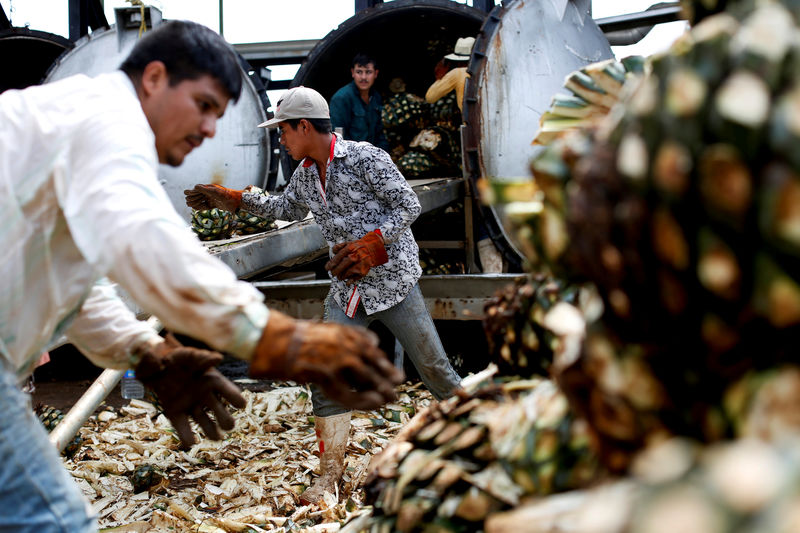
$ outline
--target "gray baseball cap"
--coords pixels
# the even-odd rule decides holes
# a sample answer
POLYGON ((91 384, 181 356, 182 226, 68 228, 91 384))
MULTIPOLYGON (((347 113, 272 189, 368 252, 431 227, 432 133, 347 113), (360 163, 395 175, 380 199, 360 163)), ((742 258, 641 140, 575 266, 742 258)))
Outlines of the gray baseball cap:
POLYGON ((321 94, 310 88, 301 86, 289 89, 286 93, 277 103, 274 118, 258 125, 258 127, 275 128, 280 123, 292 119, 330 119, 329 107, 328 104, 321 94))

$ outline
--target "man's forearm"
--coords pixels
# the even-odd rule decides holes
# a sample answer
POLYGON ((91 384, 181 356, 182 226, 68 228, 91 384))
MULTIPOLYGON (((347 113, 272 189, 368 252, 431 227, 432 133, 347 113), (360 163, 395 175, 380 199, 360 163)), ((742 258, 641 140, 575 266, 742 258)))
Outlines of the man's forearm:
POLYGON ((105 279, 93 287, 73 322, 65 333, 68 340, 96 365, 101 367, 122 369, 131 367, 136 361, 137 353, 141 347, 160 339, 156 331, 144 322, 138 320, 130 309, 119 298, 113 285, 105 279))
POLYGON ((244 192, 242 199, 242 209, 254 215, 262 217, 288 221, 301 220, 306 216, 309 210, 307 206, 297 201, 292 201, 293 192, 289 188, 287 191, 279 195, 271 195, 263 193, 256 193, 244 192))

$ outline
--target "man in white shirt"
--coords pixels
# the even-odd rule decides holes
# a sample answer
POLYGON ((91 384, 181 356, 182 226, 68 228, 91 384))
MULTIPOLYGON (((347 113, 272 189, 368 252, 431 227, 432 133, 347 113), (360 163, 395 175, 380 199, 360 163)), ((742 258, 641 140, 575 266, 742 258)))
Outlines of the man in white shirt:
POLYGON ((174 209, 157 178, 158 162, 179 166, 187 154, 215 133, 216 122, 241 92, 242 74, 234 51, 218 34, 198 24, 173 20, 142 38, 118 71, 93 78, 79 75, 54 83, 0 94, 0 211, 5 214, 0 236, 0 441, 0 531, 75 532, 96 531, 95 519, 33 414, 16 382, 29 374, 42 352, 63 334, 95 364, 110 368, 135 368, 138 376, 157 393, 184 446, 193 443, 191 416, 210 438, 220 438, 219 426, 229 430, 234 422, 219 396, 240 407, 243 402, 237 388, 212 367, 222 359, 219 353, 184 347, 163 339, 136 318, 117 296, 112 281, 124 288, 142 309, 158 317, 168 329, 200 339, 213 348, 249 361, 252 376, 317 382, 331 397, 354 408, 374 407, 394 397, 393 387, 402 377, 376 345, 376 338, 364 329, 299 321, 267 309, 260 293, 207 253, 174 209))

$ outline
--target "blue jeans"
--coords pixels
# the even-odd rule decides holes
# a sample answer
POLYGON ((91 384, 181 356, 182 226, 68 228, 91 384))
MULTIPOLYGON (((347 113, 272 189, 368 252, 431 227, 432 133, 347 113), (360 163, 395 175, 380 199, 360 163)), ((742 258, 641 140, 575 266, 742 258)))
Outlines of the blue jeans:
MULTIPOLYGON (((380 321, 393 333, 405 350, 418 372, 423 382, 437 400, 448 397, 460 383, 460 378, 450 364, 432 319, 427 310, 419 285, 417 283, 404 300, 391 308, 367 316, 361 303, 353 318, 348 318, 329 293, 324 303, 325 321, 365 327, 374 320, 380 321)), ((326 397, 318 386, 311 384, 313 412, 317 416, 331 416, 348 412, 349 410, 326 397)))
POLYGON ((94 514, 78 486, 64 467, 56 449, 48 439, 47 433, 32 411, 28 395, 19 390, 14 372, 0 363, 0 532, 73 533, 97 532, 98 528, 94 514))

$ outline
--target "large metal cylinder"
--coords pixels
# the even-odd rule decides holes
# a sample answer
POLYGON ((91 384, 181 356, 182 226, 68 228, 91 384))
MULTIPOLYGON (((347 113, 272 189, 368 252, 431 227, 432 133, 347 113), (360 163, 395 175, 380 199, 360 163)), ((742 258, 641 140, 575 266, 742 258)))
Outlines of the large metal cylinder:
MULTIPOLYGON (((352 81, 350 69, 353 56, 359 52, 371 55, 376 60, 379 73, 374 86, 385 97, 390 95, 389 84, 395 78, 402 78, 409 93, 423 96, 434 79, 434 68, 445 54, 451 53, 458 38, 477 35, 486 16, 484 11, 449 0, 394 0, 358 12, 322 38, 311 51, 292 81, 291 86, 303 85, 318 90, 328 101, 339 88, 352 81)), ((281 163, 284 175, 289 176, 297 165, 281 148, 281 163)))
POLYGON ((433 80, 434 67, 444 54, 451 52, 458 38, 477 34, 487 13, 451 0, 394 0, 359 12, 326 35, 312 50, 292 81, 292 86, 303 85, 313 88, 329 99, 335 91, 350 81, 350 62, 357 51, 372 54, 378 62, 379 74, 374 87, 381 93, 388 93, 388 84, 395 76, 403 79, 409 92, 423 96, 433 80))
MULTIPOLYGON (((202 145, 189 154, 182 165, 178 167, 159 165, 159 177, 177 211, 188 220, 191 211, 185 204, 184 190, 198 183, 215 183, 240 190, 250 184, 264 186, 268 171, 270 154, 269 137, 264 129, 256 126, 267 118, 262 86, 260 95, 250 77, 243 71, 244 82, 241 97, 236 104, 229 105, 223 118, 218 121, 215 138, 205 140, 202 145)), ((140 8, 120 8, 115 11, 117 23, 108 30, 95 31, 76 42, 74 48, 64 53, 53 65, 46 78, 46 83, 80 73, 92 76, 117 69, 138 40, 140 8)), ((156 27, 161 21, 160 11, 149 6, 146 10, 146 22, 156 27)))
POLYGON ((0 68, 4 74, 0 78, 0 92, 10 89, 19 89, 38 84, 42 81, 51 65, 63 52, 71 47, 72 43, 63 37, 50 33, 22 28, 12 28, 0 32, 0 68))
MULTIPOLYGON (((494 9, 486 20, 474 47, 468 70, 471 76, 466 82, 463 111, 466 127, 463 146, 469 179, 474 183, 480 178, 510 178, 530 176, 529 163, 537 150, 531 143, 539 128, 539 118, 549 107, 554 94, 567 92, 563 85, 566 75, 588 64, 613 57, 609 43, 591 16, 591 0, 556 0, 545 2, 534 0, 512 0, 494 9)), ((509 263, 521 269, 521 256, 510 236, 504 231, 502 209, 481 205, 480 210, 488 232, 509 263)))

